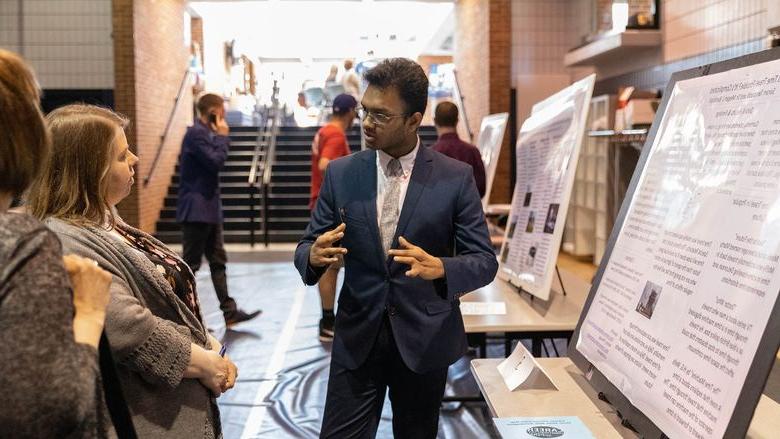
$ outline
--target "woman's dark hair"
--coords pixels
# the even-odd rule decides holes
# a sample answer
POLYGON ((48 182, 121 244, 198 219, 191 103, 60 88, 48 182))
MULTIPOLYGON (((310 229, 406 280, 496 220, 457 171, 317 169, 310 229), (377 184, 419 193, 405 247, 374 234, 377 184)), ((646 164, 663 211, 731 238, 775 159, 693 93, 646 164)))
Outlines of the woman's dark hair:
POLYGON ((383 61, 365 73, 364 78, 370 86, 374 86, 380 89, 395 88, 404 102, 407 116, 418 112, 424 115, 428 99, 428 78, 420 65, 411 60, 403 58, 391 58, 383 61))
POLYGON ((32 70, 26 62, 16 54, 0 48, 0 160, 0 192, 7 192, 15 196, 21 195, 38 175, 41 169, 40 164, 48 159, 51 150, 49 134, 39 107, 39 92, 37 82, 32 70))

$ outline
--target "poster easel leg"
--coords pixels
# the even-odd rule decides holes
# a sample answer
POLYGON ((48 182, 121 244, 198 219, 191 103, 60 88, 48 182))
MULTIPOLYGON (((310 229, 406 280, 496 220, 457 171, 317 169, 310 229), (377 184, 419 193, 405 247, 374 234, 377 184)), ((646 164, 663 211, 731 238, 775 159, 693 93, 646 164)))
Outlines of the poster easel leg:
POLYGON ((565 297, 567 295, 562 279, 559 269, 557 264, 556 263, 555 268, 556 272, 559 282, 561 286, 562 293, 565 297))

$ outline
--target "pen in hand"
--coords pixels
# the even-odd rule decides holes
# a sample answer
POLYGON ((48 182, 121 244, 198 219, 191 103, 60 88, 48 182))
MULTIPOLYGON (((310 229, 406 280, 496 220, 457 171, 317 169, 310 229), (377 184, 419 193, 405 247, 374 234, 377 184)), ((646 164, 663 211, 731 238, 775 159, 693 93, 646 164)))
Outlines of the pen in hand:
POLYGON ((224 357, 224 356, 226 352, 226 344, 223 344, 220 349, 219 354, 220 357, 224 357))

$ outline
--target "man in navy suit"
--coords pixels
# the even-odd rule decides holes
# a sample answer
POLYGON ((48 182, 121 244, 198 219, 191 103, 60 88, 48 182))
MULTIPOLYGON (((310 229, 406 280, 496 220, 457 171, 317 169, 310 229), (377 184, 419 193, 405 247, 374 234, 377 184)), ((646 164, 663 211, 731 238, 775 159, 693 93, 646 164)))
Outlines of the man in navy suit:
POLYGON ((398 58, 384 61, 364 75, 368 85, 362 99, 362 121, 368 150, 332 161, 326 170, 323 185, 309 224, 295 252, 295 264, 305 283, 312 286, 330 265, 344 255, 345 279, 338 303, 335 335, 321 437, 375 437, 387 389, 392 403, 394 436, 398 438, 436 438, 439 412, 449 366, 464 354, 467 341, 457 298, 492 281, 498 268, 470 166, 421 146, 417 133, 427 102, 428 81, 421 67, 412 61, 398 58))
POLYGON ((197 272, 201 264, 204 253, 209 263, 212 281, 227 327, 235 324, 256 317, 261 311, 247 313, 237 308, 236 301, 229 296, 226 275, 226 265, 227 259, 223 241, 222 230, 223 215, 219 187, 219 173, 227 157, 229 148, 229 128, 224 119, 224 99, 216 94, 205 94, 197 102, 199 117, 192 126, 188 128, 183 140, 180 161, 180 180, 177 201, 176 219, 182 227, 183 258, 193 272, 197 272))

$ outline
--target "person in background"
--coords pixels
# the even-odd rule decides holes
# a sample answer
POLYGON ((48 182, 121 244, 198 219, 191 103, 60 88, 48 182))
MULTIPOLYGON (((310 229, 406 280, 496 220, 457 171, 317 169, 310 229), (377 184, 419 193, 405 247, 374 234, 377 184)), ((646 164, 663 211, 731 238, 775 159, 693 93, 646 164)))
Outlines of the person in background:
POLYGON ((334 64, 334 65, 331 66, 329 73, 325 80, 324 87, 327 88, 338 84, 337 78, 338 74, 338 66, 334 64))
POLYGON ((428 80, 422 68, 412 60, 396 58, 383 61, 364 75, 368 85, 361 102, 364 135, 368 149, 330 163, 310 222, 296 249, 294 263, 305 284, 312 285, 342 256, 345 264, 345 279, 340 294, 321 435, 322 438, 374 438, 388 388, 392 407, 394 438, 436 438, 438 429, 439 412, 449 365, 461 358, 467 345, 458 297, 492 282, 498 266, 488 233, 487 224, 469 166, 421 146, 417 133, 428 101, 428 80))
MULTIPOLYGON (((312 143, 311 188, 311 196, 309 208, 313 209, 316 205, 324 174, 330 161, 349 155, 351 151, 347 141, 346 131, 352 124, 356 117, 357 100, 349 94, 340 94, 334 100, 332 117, 329 123, 321 128, 316 134, 312 143)), ((333 341, 335 317, 334 309, 338 274, 342 264, 332 264, 320 279, 318 285, 322 309, 322 317, 319 323, 319 340, 326 342, 333 341)))
POLYGON ((349 59, 344 61, 344 72, 341 79, 341 83, 344 89, 344 92, 352 96, 356 99, 360 99, 360 80, 353 67, 353 60, 349 59))
POLYGON ((192 126, 188 128, 183 140, 180 159, 180 179, 177 202, 176 219, 181 225, 182 230, 183 258, 194 274, 199 270, 204 254, 209 264, 212 281, 220 306, 227 327, 253 318, 260 314, 260 309, 249 313, 239 310, 234 299, 229 296, 226 271, 227 255, 224 247, 223 232, 223 214, 220 196, 219 173, 227 158, 230 140, 228 136, 229 128, 224 118, 224 99, 214 94, 205 94, 198 100, 197 107, 199 115, 192 126))
POLYGON ((193 273, 176 253, 151 236, 124 223, 116 212, 116 205, 129 195, 134 181, 134 167, 139 160, 129 149, 124 129, 128 121, 110 110, 88 105, 69 105, 55 110, 46 117, 52 140, 52 156, 41 164, 42 174, 32 185, 28 197, 30 211, 58 235, 66 251, 95 260, 113 276, 105 322, 105 329, 137 434, 141 438, 221 438, 221 425, 215 397, 233 387, 238 371, 227 356, 220 356, 221 343, 208 333, 202 319, 193 273))
POLYGON ((434 122, 438 136, 438 141, 431 147, 436 151, 462 162, 469 164, 472 168, 475 182, 481 199, 484 198, 486 189, 486 178, 484 165, 478 148, 460 139, 456 129, 459 119, 459 112, 457 106, 451 102, 441 102, 435 107, 434 122))
POLYGON ((97 349, 103 329, 111 276, 91 260, 72 255, 63 256, 60 241, 41 222, 26 214, 8 212, 12 199, 22 194, 36 177, 50 152, 49 136, 38 105, 39 97, 37 82, 30 68, 16 54, 0 49, 0 130, 0 140, 0 346, 0 388, 4 389, 0 409, 0 437, 71 438, 107 438, 111 430, 110 419, 103 401, 97 349))
POLYGON ((299 127, 304 128, 316 126, 319 115, 319 112, 316 107, 309 108, 305 93, 302 91, 298 93, 296 104, 293 108, 293 116, 296 126, 299 127))

